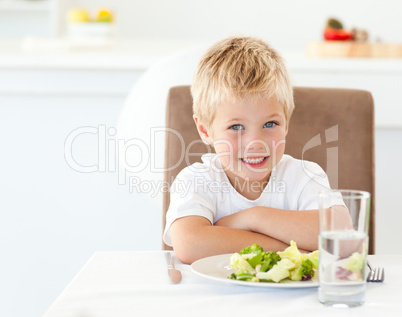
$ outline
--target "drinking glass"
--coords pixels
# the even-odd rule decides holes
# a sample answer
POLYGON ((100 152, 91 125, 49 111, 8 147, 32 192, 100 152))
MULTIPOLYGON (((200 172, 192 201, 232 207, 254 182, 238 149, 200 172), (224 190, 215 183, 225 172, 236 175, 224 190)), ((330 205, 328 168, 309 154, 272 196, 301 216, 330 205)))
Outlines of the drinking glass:
POLYGON ((368 236, 370 201, 370 194, 364 191, 348 190, 329 190, 319 193, 319 215, 320 223, 319 246, 319 289, 318 293, 319 301, 327 306, 344 307, 350 307, 359 306, 363 304, 365 300, 366 278, 366 261, 368 246, 368 236))

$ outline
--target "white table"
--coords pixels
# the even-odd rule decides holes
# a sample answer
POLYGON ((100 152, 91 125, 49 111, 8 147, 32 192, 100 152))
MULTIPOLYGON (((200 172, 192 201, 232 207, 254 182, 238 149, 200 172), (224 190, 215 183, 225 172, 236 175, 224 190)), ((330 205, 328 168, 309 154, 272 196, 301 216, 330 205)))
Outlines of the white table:
POLYGON ((352 316, 398 316, 402 309, 402 255, 376 256, 369 256, 371 266, 385 266, 386 279, 384 283, 371 283, 367 284, 366 302, 364 306, 350 309, 340 309, 325 307, 317 301, 317 288, 294 289, 260 288, 234 285, 212 281, 198 276, 192 272, 190 266, 182 264, 175 257, 176 267, 182 271, 183 279, 179 284, 171 284, 167 272, 167 266, 163 251, 152 251, 148 252, 96 252, 49 309, 43 317, 57 317, 66 316, 89 317, 160 316, 279 316, 352 316))

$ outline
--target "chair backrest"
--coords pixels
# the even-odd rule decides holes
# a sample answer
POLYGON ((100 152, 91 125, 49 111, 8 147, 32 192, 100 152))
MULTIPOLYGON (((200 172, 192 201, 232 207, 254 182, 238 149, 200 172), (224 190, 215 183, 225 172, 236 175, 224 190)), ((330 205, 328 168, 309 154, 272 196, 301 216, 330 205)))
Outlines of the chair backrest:
MULTIPOLYGON (((294 87, 294 93, 295 109, 292 115, 286 142, 286 153, 296 158, 316 162, 327 172, 332 188, 353 189, 364 190, 370 192, 372 196, 371 202, 369 236, 369 253, 374 254, 375 247, 374 170, 374 105, 372 96, 368 91, 349 89, 294 87)), ((185 167, 195 162, 200 162, 203 154, 214 150, 201 142, 192 117, 192 98, 190 92, 190 86, 180 86, 171 88, 167 99, 166 120, 166 127, 170 130, 166 133, 165 156, 165 180, 171 184, 178 173, 185 167)), ((167 191, 164 195, 163 210, 163 226, 165 226, 165 217, 169 204, 169 195, 167 191)), ((171 248, 162 242, 164 250, 171 248)))

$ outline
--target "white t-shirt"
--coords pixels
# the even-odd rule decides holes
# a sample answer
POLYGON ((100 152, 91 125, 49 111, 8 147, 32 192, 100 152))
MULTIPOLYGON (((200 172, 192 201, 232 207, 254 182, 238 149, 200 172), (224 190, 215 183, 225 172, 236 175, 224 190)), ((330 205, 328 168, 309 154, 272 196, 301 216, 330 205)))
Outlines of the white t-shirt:
POLYGON ((170 189, 170 205, 166 217, 166 225, 163 238, 167 245, 172 245, 170 234, 170 226, 176 219, 187 216, 201 216, 206 218, 213 224, 223 217, 256 206, 266 206, 279 209, 290 210, 309 210, 318 209, 318 192, 331 188, 326 174, 318 164, 307 161, 298 160, 288 155, 284 155, 281 160, 272 171, 269 181, 259 198, 255 200, 249 200, 237 192, 231 184, 221 166, 218 156, 214 154, 204 154, 202 158, 203 163, 196 163, 182 170, 177 176, 170 189))

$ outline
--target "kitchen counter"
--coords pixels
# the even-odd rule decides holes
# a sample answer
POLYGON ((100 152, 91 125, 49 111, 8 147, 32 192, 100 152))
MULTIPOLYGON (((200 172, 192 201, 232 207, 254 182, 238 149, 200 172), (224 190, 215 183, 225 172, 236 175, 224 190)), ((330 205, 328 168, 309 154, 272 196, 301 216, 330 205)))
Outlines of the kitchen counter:
POLYGON ((134 40, 124 41, 101 39, 54 39, 26 38, 22 41, 0 40, 0 69, 18 69, 89 70, 127 70, 146 71, 152 64, 165 57, 185 49, 189 49, 204 44, 200 42, 189 42, 166 40, 134 40))
MULTIPOLYGON (((17 68, 74 69, 94 69, 145 70, 158 60, 182 50, 189 49, 199 46, 207 46, 213 42, 199 41, 169 40, 165 39, 153 40, 116 40, 94 39, 52 39, 26 38, 22 41, 10 40, 0 40, 0 68, 17 68)), ((369 73, 383 73, 402 74, 402 59, 340 58, 308 58, 304 52, 281 52, 285 58, 290 71, 302 71, 317 72, 330 71, 336 73, 354 72, 369 73)))
MULTIPOLYGON (((212 42, 173 40, 125 40, 86 39, 53 39, 26 38, 22 41, 12 41, 0 40, 0 95, 19 94, 43 94, 82 95, 89 94, 93 96, 117 95, 122 98, 128 94, 135 83, 147 69, 159 61, 178 52, 202 47, 208 47, 212 42)), ((402 128, 402 123, 399 118, 402 117, 402 97, 399 93, 402 89, 402 59, 338 58, 308 58, 304 52, 282 52, 287 64, 294 86, 303 86, 353 88, 368 90, 373 94, 376 109, 375 122, 377 128, 402 128)))

